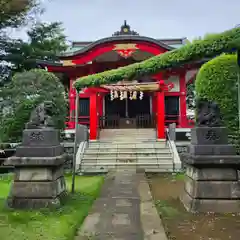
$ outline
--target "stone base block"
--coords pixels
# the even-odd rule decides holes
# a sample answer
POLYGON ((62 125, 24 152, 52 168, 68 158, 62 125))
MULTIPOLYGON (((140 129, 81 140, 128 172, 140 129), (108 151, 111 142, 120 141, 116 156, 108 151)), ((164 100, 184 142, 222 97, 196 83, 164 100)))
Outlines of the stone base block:
POLYGON ((232 145, 228 144, 224 145, 220 145, 214 144, 216 145, 189 145, 188 148, 188 153, 191 155, 236 155, 236 148, 232 145))
POLYGON ((64 153, 64 149, 63 146, 60 145, 56 146, 43 146, 39 145, 41 146, 18 146, 16 150, 16 156, 21 157, 53 157, 62 155, 64 153))
POLYGON ((225 199, 227 200, 219 199, 218 200, 212 199, 195 199, 191 197, 188 193, 184 193, 181 197, 180 199, 187 211, 194 213, 198 212, 205 213, 209 212, 222 213, 239 213, 240 211, 240 200, 238 199, 225 199))
POLYGON ((7 159, 4 164, 7 165, 18 167, 31 167, 36 166, 34 167, 41 166, 41 167, 48 166, 57 166, 62 165, 65 163, 66 159, 66 154, 64 154, 59 156, 53 157, 23 157, 13 156, 7 159))
POLYGON ((66 198, 67 194, 67 192, 65 191, 60 195, 55 198, 41 198, 35 199, 23 198, 19 198, 13 197, 15 198, 9 197, 7 200, 7 205, 9 208, 20 209, 32 209, 51 208, 58 208, 62 205, 66 198))
POLYGON ((213 168, 197 168, 193 166, 187 165, 186 168, 186 176, 187 176, 192 179, 197 181, 200 180, 205 181, 209 180, 214 181, 212 180, 219 181, 238 181, 238 173, 237 169, 229 168, 217 168, 217 166, 213 168))
POLYGON ((45 128, 41 129, 26 129, 23 131, 23 135, 22 146, 56 146, 60 144, 59 140, 60 138, 60 131, 56 129, 50 128, 45 128))
POLYGON ((34 181, 14 181, 11 190, 10 194, 10 198, 31 198, 36 199, 45 198, 54 199, 61 194, 66 191, 66 186, 64 177, 61 177, 54 181, 43 182, 41 181, 32 182, 34 181))
POLYGON ((184 164, 193 165, 199 165, 197 166, 204 165, 215 166, 219 165, 226 167, 231 167, 235 166, 236 169, 240 164, 240 156, 238 155, 192 155, 188 153, 183 153, 182 156, 182 161, 184 164))
POLYGON ((228 133, 226 127, 196 127, 192 129, 191 130, 191 144, 196 145, 204 145, 223 144, 227 144, 228 142, 228 133))
POLYGON ((190 196, 194 198, 207 199, 240 199, 240 182, 236 181, 197 181, 192 179, 186 176, 185 181, 185 190, 190 196))
POLYGON ((58 179, 64 175, 64 171, 63 166, 58 166, 60 167, 50 168, 42 167, 34 168, 28 167, 30 168, 16 168, 15 171, 15 175, 14 180, 17 181, 28 181, 26 182, 35 181, 54 181, 58 179))

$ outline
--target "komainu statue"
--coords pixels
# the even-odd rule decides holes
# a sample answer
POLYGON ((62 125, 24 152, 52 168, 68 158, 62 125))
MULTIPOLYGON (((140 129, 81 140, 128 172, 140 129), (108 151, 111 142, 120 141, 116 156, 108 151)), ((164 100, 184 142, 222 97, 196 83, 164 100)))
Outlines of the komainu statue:
POLYGON ((54 123, 52 119, 52 114, 54 105, 52 101, 44 101, 44 102, 38 105, 31 113, 29 122, 26 124, 26 128, 28 129, 32 129, 50 127, 54 127, 54 123))
POLYGON ((216 102, 212 101, 209 101, 205 99, 197 99, 196 102, 196 125, 199 127, 218 127, 222 126, 222 118, 221 114, 220 109, 216 102))

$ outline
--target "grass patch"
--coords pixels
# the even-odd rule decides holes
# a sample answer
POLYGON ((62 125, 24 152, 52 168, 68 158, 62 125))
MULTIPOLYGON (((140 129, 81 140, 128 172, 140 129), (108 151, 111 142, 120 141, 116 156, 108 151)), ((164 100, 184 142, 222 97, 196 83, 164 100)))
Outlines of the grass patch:
MULTIPOLYGON (((59 209, 51 211, 50 210, 32 211, 17 211, 5 209, 5 200, 10 189, 11 181, 11 177, 0 178, 0 224, 1 240, 42 240, 73 240, 77 230, 87 215, 93 202, 98 195, 102 184, 105 178, 101 176, 86 177, 80 176, 76 176, 76 192, 73 196, 69 194, 69 198, 63 207, 59 209)), ((71 177, 67 175, 66 180, 67 188, 70 189, 71 185, 71 177)))
POLYGON ((185 173, 183 172, 179 173, 175 173, 177 174, 173 176, 174 179, 179 180, 184 180, 185 178, 185 173))
POLYGON ((157 209, 161 216, 167 218, 173 218, 179 215, 180 214, 181 214, 178 209, 173 207, 168 201, 164 200, 157 200, 155 204, 156 204, 157 209))

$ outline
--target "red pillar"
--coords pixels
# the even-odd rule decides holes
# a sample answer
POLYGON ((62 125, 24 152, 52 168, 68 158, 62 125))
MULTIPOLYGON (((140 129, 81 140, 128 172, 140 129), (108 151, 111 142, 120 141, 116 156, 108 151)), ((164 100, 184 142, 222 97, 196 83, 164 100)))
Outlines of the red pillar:
POLYGON ((180 80, 179 78, 180 84, 180 110, 179 123, 180 127, 187 127, 187 109, 186 92, 187 92, 186 85, 185 77, 186 73, 184 72, 180 74, 180 80))
POLYGON ((165 104, 164 91, 161 91, 156 93, 157 107, 156 112, 157 110, 157 138, 160 139, 165 139, 165 104))
POLYGON ((92 93, 90 96, 90 140, 96 140, 97 138, 97 117, 98 119, 97 112, 97 93, 92 93))

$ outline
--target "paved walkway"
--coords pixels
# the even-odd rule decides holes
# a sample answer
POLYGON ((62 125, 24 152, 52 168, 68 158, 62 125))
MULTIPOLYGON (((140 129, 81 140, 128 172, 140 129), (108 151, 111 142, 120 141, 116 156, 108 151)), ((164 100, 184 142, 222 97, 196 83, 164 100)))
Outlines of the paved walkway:
POLYGON ((96 200, 90 213, 83 223, 83 225, 79 231, 76 240, 85 240, 89 239, 94 240, 153 240, 157 239, 160 240, 167 240, 159 218, 153 205, 148 185, 146 182, 144 174, 138 174, 133 170, 124 171, 122 170, 108 175, 102 189, 100 197, 96 200))

